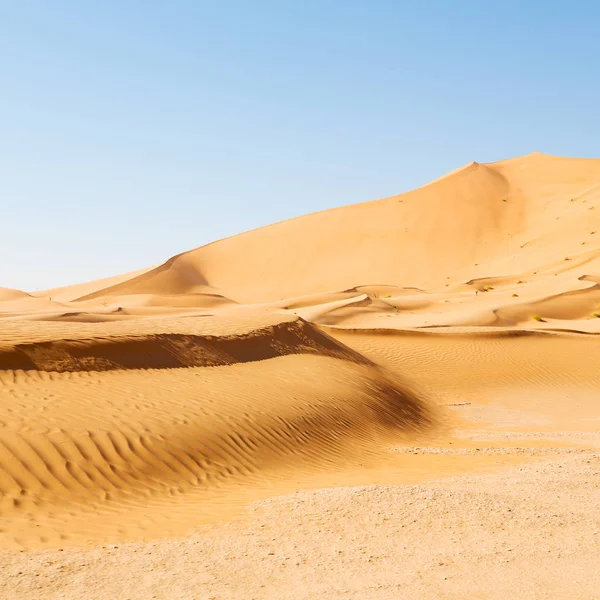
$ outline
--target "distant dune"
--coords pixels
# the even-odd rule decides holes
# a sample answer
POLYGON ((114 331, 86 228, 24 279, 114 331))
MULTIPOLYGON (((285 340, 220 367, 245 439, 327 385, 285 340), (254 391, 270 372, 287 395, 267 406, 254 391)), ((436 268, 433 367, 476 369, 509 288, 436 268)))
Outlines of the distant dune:
POLYGON ((239 302, 267 302, 289 297, 340 290, 371 284, 438 289, 445 285, 484 276, 516 275, 568 269, 575 276, 594 272, 600 251, 600 239, 592 233, 600 223, 595 207, 600 183, 600 160, 562 158, 535 153, 519 158, 487 164, 472 163, 419 189, 394 197, 320 212, 278 223, 216 242, 171 258, 162 265, 137 276, 80 297, 88 299, 109 295, 202 293, 215 290, 239 302))
MULTIPOLYGON (((115 278, 36 294, 57 301, 67 301, 80 312, 98 312, 99 306, 128 309, 131 316, 144 316, 162 308, 167 313, 244 303, 298 308, 298 313, 323 324, 372 327, 467 326, 512 326, 545 327, 534 316, 563 321, 584 321, 598 312, 598 297, 591 280, 600 268, 600 206, 596 209, 600 187, 600 159, 571 159, 537 153, 489 164, 472 163, 416 190, 397 196, 303 216, 221 240, 171 258, 158 267, 115 278), (577 293, 577 305, 572 305, 573 293, 577 293)), ((568 325, 595 332, 595 325, 585 322, 568 325)))

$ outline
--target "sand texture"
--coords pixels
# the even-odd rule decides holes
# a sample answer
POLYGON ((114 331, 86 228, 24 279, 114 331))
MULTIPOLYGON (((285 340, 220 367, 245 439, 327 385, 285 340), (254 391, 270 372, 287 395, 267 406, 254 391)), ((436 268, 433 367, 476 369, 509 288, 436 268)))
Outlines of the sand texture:
POLYGON ((398 196, 311 214, 231 237, 173 257, 160 265, 116 277, 33 293, 0 287, 0 598, 346 599, 600 598, 600 160, 563 158, 536 153, 490 164, 470 164, 423 187, 398 196))

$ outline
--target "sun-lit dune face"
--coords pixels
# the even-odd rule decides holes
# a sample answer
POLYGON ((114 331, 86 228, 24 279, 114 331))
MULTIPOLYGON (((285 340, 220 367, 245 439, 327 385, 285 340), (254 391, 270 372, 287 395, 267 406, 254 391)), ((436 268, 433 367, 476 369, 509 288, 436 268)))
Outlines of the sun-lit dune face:
POLYGON ((0 345, 0 417, 3 426, 0 441, 0 486, 3 542, 10 546, 61 545, 95 539, 136 537, 186 532, 191 518, 199 525, 217 511, 219 489, 229 486, 235 499, 262 482, 285 480, 285 471, 302 475, 352 460, 368 461, 379 453, 383 444, 427 430, 433 425, 433 410, 411 386, 303 320, 279 314, 234 323, 217 318, 199 319, 195 324, 169 320, 155 324, 155 334, 131 322, 106 324, 99 335, 96 324, 56 323, 44 333, 33 328, 13 327, 11 343, 0 345), (170 512, 170 506, 179 506, 176 519, 170 512), (187 334, 177 333, 187 325, 187 334))
POLYGON ((62 304, 55 302, 48 298, 39 298, 22 291, 18 290, 0 287, 0 319, 3 317, 12 317, 16 315, 22 315, 24 316, 36 314, 52 313, 61 310, 62 304))
MULTIPOLYGON (((49 291, 45 297, 76 302, 86 307, 119 306, 143 313, 142 306, 198 308, 216 303, 267 303, 290 308, 289 298, 321 298, 312 305, 351 298, 353 289, 364 293, 372 300, 393 298, 399 311, 412 304, 437 305, 438 312, 450 313, 436 320, 441 324, 494 324, 496 308, 526 302, 523 312, 536 308, 528 305, 550 296, 585 288, 580 278, 593 275, 599 267, 600 228, 600 160, 561 158, 537 153, 489 164, 472 163, 423 187, 401 195, 307 215, 234 236, 173 257, 160 266, 104 282, 110 285, 91 284, 49 291), (473 318, 465 315, 461 304, 476 292, 485 292, 469 310, 473 318), (427 300, 405 299, 418 292, 428 292, 427 300), (480 289, 470 282, 488 280, 488 289, 480 289)), ((338 314, 326 318, 339 324, 346 308, 338 307, 338 314)))
POLYGON ((29 297, 28 294, 19 290, 8 288, 4 288, 0 287, 0 302, 5 302, 17 300, 22 299, 29 297))
POLYGON ((600 310, 593 278, 600 267, 600 171, 599 159, 573 159, 535 153, 486 165, 473 162, 418 189, 398 196, 307 215, 227 238, 173 257, 160 266, 103 280, 29 294, 9 290, 0 295, 0 316, 7 318, 107 322, 214 311, 251 303, 292 312, 314 322, 329 326, 391 328, 498 326, 529 328, 571 327, 594 332, 600 323, 593 320, 600 310))
POLYGON ((240 302, 264 302, 373 284, 432 289, 484 275, 492 276, 568 266, 572 271, 580 262, 593 260, 598 243, 591 233, 600 218, 594 206, 599 202, 600 160, 570 159, 534 154, 515 159, 488 164, 473 163, 412 192, 381 200, 343 207, 289 220, 222 240, 172 258, 161 266, 109 289, 112 294, 156 293, 165 294, 203 292, 209 287, 240 302), (570 265, 562 264, 567 257, 576 262, 570 265))

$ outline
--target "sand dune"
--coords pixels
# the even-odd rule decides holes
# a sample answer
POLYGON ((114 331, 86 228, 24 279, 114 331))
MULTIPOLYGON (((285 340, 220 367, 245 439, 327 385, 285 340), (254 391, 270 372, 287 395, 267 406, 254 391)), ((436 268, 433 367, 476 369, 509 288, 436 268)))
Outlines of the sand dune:
POLYGON ((370 361, 301 319, 290 317, 284 314, 277 320, 272 316, 265 319, 262 328, 259 321, 251 326, 257 327, 232 334, 210 335, 216 329, 226 330, 226 324, 219 328, 219 318, 199 321, 194 328, 196 332, 177 333, 184 323, 177 321, 170 326, 168 321, 164 322, 163 332, 150 334, 139 333, 134 335, 135 327, 129 326, 129 336, 125 327, 121 327, 118 336, 104 330, 104 334, 87 337, 79 336, 75 339, 30 339, 25 343, 0 344, 0 372, 7 369, 28 371, 65 372, 95 371, 133 369, 166 369, 173 368, 218 366, 257 361, 293 354, 310 354, 333 357, 359 364, 370 365, 370 361))
POLYGON ((8 288, 0 288, 0 302, 5 302, 17 300, 23 300, 31 296, 25 292, 19 290, 8 288))
POLYGON ((161 266, 83 297, 97 297, 107 294, 145 294, 220 293, 239 302, 262 302, 371 284, 431 289, 475 278, 504 275, 533 276, 545 272, 567 271, 575 276, 593 274, 600 256, 600 238, 594 236, 597 228, 600 232, 600 213, 596 212, 600 190, 600 160, 560 158, 536 153, 515 159, 486 164, 473 163, 428 185, 402 195, 308 215, 228 238, 171 258, 161 266))
POLYGON ((538 316, 564 329, 566 319, 579 331, 596 332, 598 326, 589 322, 600 309, 593 292, 582 293, 574 310, 558 306, 572 304, 571 292, 587 288, 582 282, 600 267, 600 213, 595 212, 600 196, 600 160, 563 158, 536 153, 517 158, 486 164, 472 163, 419 189, 394 197, 316 213, 251 231, 175 256, 160 266, 112 278, 36 293, 37 298, 61 303, 57 306, 47 303, 43 316, 14 300, 4 303, 4 317, 12 313, 26 318, 98 322, 162 315, 192 314, 202 310, 211 311, 237 303, 260 303, 268 309, 284 308, 319 323, 344 327, 391 328, 489 326, 541 327, 538 316))
POLYGON ((2 437, 0 441, 0 485, 3 537, 10 545, 60 545, 72 541, 146 535, 151 522, 152 536, 186 531, 191 517, 197 526, 212 515, 202 504, 211 502, 211 489, 249 480, 255 485, 269 471, 294 467, 301 473, 352 459, 366 461, 387 442, 431 426, 431 413, 417 393, 393 375, 303 321, 285 319, 279 323, 233 336, 184 336, 180 334, 158 334, 152 337, 90 338, 21 344, 0 352, 0 381, 2 437), (179 507, 176 519, 164 513, 171 502, 179 507), (90 513, 95 514, 92 527, 87 523, 90 513))
POLYGON ((122 277, 52 291, 55 298, 68 300, 73 311, 122 308, 134 317, 153 315, 161 306, 164 315, 203 309, 211 310, 232 303, 259 303, 271 308, 283 308, 325 325, 397 328, 471 326, 511 326, 540 328, 538 317, 559 321, 570 320, 578 330, 597 332, 597 326, 588 322, 600 309, 594 293, 582 294, 574 311, 557 307, 572 302, 571 292, 587 287, 581 283, 600 268, 600 214, 595 210, 600 201, 600 160, 563 158, 536 153, 490 164, 470 164, 423 187, 401 195, 303 216, 228 238, 173 257, 160 266, 122 277))
MULTIPOLYGON (((68 571, 76 561, 96 597, 249 597, 244 581, 251 581, 251 597, 316 597, 332 582, 340 598, 398 598, 397 578, 381 574, 421 569, 422 577, 401 578, 406 597, 468 597, 474 591, 487 598, 514 597, 519 581, 492 567, 483 548, 494 535, 493 559, 508 564, 514 547, 536 582, 553 581, 546 597, 559 597, 568 581, 595 570, 600 544, 584 531, 595 520, 600 376, 600 160, 563 158, 536 153, 490 164, 471 163, 419 189, 393 197, 311 214, 221 240, 173 257, 161 265, 110 278, 32 293, 0 287, 0 551, 11 572, 0 580, 3 597, 73 597, 73 586, 61 575, 51 578, 43 565, 59 565, 68 571), (563 516, 539 529, 536 524, 549 509, 540 494, 558 492, 548 478, 559 477, 576 498, 577 511, 561 496, 563 516), (265 543, 283 554, 306 557, 277 567, 288 575, 280 579, 262 569, 265 543), (585 556, 572 556, 565 577, 558 577, 560 555, 578 536, 585 541, 585 556), (478 585, 432 584, 424 575, 443 565, 449 578, 478 585), (268 523, 270 542, 259 532, 246 508, 254 501, 268 523), (183 548, 204 571, 183 574, 174 566, 183 548), (526 563, 539 533, 553 558, 526 563), (304 499, 294 522, 288 499, 264 500, 289 493, 304 499), (45 588, 18 575, 31 568, 42 570, 45 588), (235 552, 241 538, 257 540, 243 560, 235 552), (480 557, 463 569, 455 544, 460 538, 462 555, 480 557), (375 565, 378 548, 385 548, 385 568, 375 565), (493 513, 518 507, 514 520, 493 513), (570 535, 555 535, 559 522, 568 524, 570 535), (330 559, 334 524, 341 533, 335 538, 335 560, 330 559), (187 586, 175 593, 170 573, 187 586), (98 544, 136 542, 116 550, 98 544), (340 566, 345 556, 352 557, 344 574, 340 566), (251 564, 255 577, 240 575, 251 564), (390 583, 384 594, 376 580, 390 583), (132 587, 130 574, 143 573, 132 587), (309 578, 301 560, 313 566, 309 578), (355 521, 369 536, 356 533, 355 521), (441 565, 428 564, 435 553, 441 565), (101 568, 110 563, 110 578, 101 568)), ((599 588, 589 577, 586 592, 590 598, 599 588)))
POLYGON ((65 309, 61 304, 45 298, 38 298, 23 291, 7 288, 0 288, 0 318, 13 317, 19 315, 26 315, 53 312, 65 309))
POLYGON ((40 291, 32 292, 33 296, 50 298, 62 302, 67 302, 72 301, 80 297, 91 294, 101 289, 104 289, 142 274, 150 270, 155 267, 149 267, 139 270, 119 275, 83 283, 40 291))

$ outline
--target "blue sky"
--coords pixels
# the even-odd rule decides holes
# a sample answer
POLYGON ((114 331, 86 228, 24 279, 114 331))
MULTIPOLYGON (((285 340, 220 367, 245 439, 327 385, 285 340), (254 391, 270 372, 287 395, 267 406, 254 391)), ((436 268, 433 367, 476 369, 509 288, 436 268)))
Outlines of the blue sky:
POLYGON ((599 156, 600 131, 600 3, 589 1, 417 1, 247 0, 190 1, 106 0, 0 1, 0 286, 32 290, 99 278, 158 263, 175 254, 232 234, 309 212, 408 191, 470 161, 491 161, 536 151, 573 156, 599 156))

